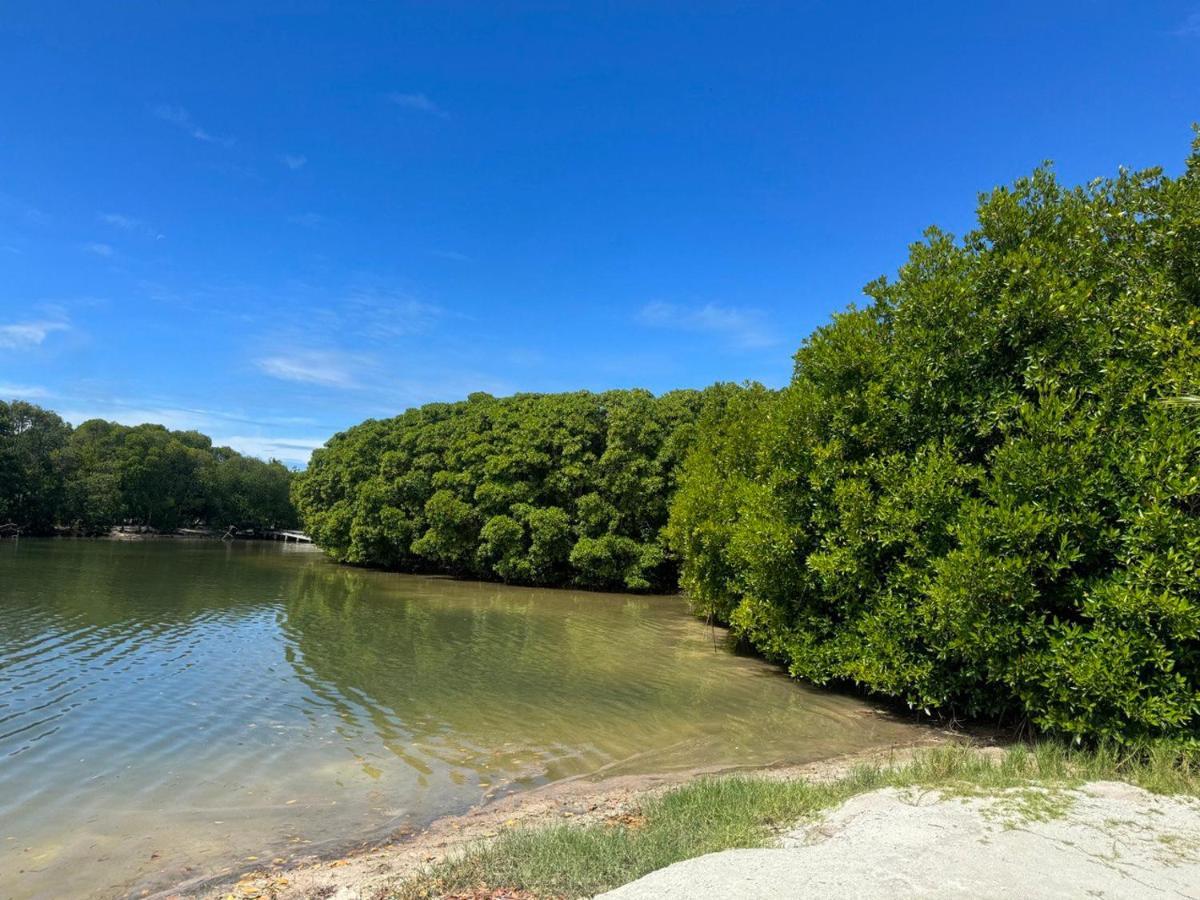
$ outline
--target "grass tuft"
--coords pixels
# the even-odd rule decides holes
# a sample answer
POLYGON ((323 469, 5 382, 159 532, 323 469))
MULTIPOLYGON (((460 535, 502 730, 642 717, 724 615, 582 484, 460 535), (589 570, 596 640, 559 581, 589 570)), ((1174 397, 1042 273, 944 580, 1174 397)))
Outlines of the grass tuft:
POLYGON ((899 766, 860 765, 834 781, 774 780, 743 776, 701 778, 646 801, 633 825, 593 824, 511 829, 491 841, 466 847, 461 853, 397 887, 394 900, 464 895, 484 896, 503 889, 528 892, 538 897, 582 897, 611 889, 674 862, 725 849, 770 845, 777 833, 861 793, 885 787, 938 789, 955 795, 978 796, 1023 787, 1008 799, 1007 815, 1013 819, 1044 820, 1064 815, 1070 803, 1060 790, 1091 781, 1120 779, 1156 793, 1200 796, 1200 755, 1195 748, 1166 744, 1078 749, 1055 742, 1013 747, 998 757, 960 745, 923 751, 899 766))

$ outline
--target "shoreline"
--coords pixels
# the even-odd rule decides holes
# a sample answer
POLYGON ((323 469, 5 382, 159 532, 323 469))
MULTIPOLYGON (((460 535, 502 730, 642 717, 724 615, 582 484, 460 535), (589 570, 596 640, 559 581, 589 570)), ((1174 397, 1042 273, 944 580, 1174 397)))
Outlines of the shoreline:
MULTIPOLYGON (((834 780, 862 764, 895 764, 907 761, 920 751, 973 740, 967 733, 932 728, 927 738, 804 763, 754 767, 727 766, 605 778, 581 776, 483 801, 462 813, 439 817, 423 828, 401 828, 378 841, 346 840, 342 852, 329 845, 311 854, 270 865, 246 865, 200 876, 140 895, 155 900, 301 900, 311 897, 382 897, 393 884, 449 857, 469 845, 487 841, 506 828, 588 823, 626 824, 635 820, 639 806, 646 800, 676 786, 707 776, 741 774, 776 780, 803 779, 817 782, 834 780)), ((984 748, 997 746, 993 739, 980 739, 984 748)))
MULTIPOLYGON (((268 531, 263 533, 244 532, 229 534, 218 530, 196 529, 179 529, 172 531, 159 531, 151 529, 139 530, 140 526, 112 526, 108 531, 84 532, 65 529, 51 533, 0 533, 0 539, 16 541, 25 540, 51 540, 55 539, 78 540, 105 540, 128 541, 157 540, 253 541, 264 541, 279 542, 284 540, 272 535, 285 533, 268 531)), ((300 539, 290 538, 284 542, 308 544, 316 549, 316 545, 308 536, 298 532, 287 532, 301 535, 300 539)))

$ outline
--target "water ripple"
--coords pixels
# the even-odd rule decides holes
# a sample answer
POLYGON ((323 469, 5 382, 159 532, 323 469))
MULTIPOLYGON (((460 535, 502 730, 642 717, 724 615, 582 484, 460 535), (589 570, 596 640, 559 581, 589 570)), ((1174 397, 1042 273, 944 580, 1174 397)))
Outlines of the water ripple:
POLYGON ((0 880, 8 897, 115 895, 181 877, 184 865, 208 867, 247 856, 286 855, 295 840, 343 839, 396 826, 397 809, 415 821, 464 808, 499 786, 531 785, 581 774, 798 760, 907 736, 909 727, 878 716, 850 700, 803 690, 760 662, 730 655, 675 600, 518 589, 337 568, 313 553, 284 552, 278 545, 23 541, 0 546, 0 815, 9 846, 0 845, 0 880))

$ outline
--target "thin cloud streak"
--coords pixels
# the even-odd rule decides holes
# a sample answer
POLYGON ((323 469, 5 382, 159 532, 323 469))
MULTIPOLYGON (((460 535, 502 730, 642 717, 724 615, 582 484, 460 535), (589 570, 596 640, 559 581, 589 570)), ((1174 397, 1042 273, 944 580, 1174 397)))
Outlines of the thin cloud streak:
POLYGON ((220 438, 213 437, 214 445, 229 446, 241 453, 265 460, 276 459, 286 463, 306 464, 313 450, 324 445, 327 438, 310 436, 296 437, 278 437, 247 435, 227 435, 220 438))
POLYGON ((187 110, 181 106, 172 104, 159 104, 153 111, 156 117, 183 130, 196 140, 231 148, 236 141, 233 137, 215 135, 198 125, 187 110))
POLYGON ((325 217, 315 212, 310 212, 288 217, 287 221, 291 224, 299 225, 308 228, 318 228, 327 221, 325 217))
POLYGON ((474 261, 472 257, 456 251, 444 250, 430 250, 426 252, 433 257, 452 261, 468 263, 474 261))
POLYGON ((364 288, 352 291, 343 298, 337 309, 329 311, 328 315, 339 322, 340 327, 374 340, 381 340, 427 333, 447 314, 442 307, 415 299, 400 293, 383 289, 364 288))
MULTIPOLYGON (((99 419, 131 426, 149 423, 161 425, 171 430, 184 431, 196 430, 208 435, 215 446, 228 446, 239 452, 264 459, 276 458, 286 463, 304 465, 314 448, 323 444, 328 437, 312 435, 312 429, 321 427, 319 423, 307 417, 264 417, 254 418, 198 408, 171 405, 171 401, 150 399, 149 403, 106 398, 98 402, 65 409, 58 413, 75 427, 88 420, 99 419), (305 426, 305 432, 299 435, 280 435, 278 429, 287 429, 296 426, 305 426)), ((4 394, 4 386, 0 384, 0 397, 4 394)))
POLYGON ((51 333, 68 330, 69 326, 65 321, 57 320, 42 320, 0 325, 0 348, 13 349, 26 349, 41 345, 51 333))
POLYGON ((395 92, 388 94, 388 101, 399 107, 432 115, 442 118, 449 118, 449 114, 426 95, 422 93, 414 93, 395 92))
POLYGON ((297 154, 285 154, 280 157, 282 164, 292 171, 297 171, 305 166, 308 160, 306 156, 297 154))
POLYGON ((195 430, 216 431, 233 427, 228 423, 234 423, 238 426, 272 427, 317 426, 323 424, 310 416, 253 416, 178 404, 172 398, 150 397, 136 399, 114 397, 106 394, 76 401, 84 404, 71 412, 60 413, 74 424, 90 419, 99 418, 127 424, 161 424, 173 430, 195 430))
POLYGON ((0 383, 0 399, 6 398, 15 399, 42 399, 52 396, 47 389, 37 386, 4 383, 0 383))
POLYGON ((141 219, 121 213, 114 212, 98 213, 97 220, 104 224, 120 230, 154 238, 156 240, 162 240, 164 235, 158 232, 148 223, 141 219))
POLYGON ((1175 31, 1176 36, 1197 38, 1200 37, 1200 10, 1190 14, 1184 21, 1175 31))
POLYGON ((140 220, 123 214, 122 213, 101 213, 98 217, 101 222, 125 230, 130 231, 142 228, 145 224, 140 220))
POLYGON ((709 333, 723 336, 737 349, 753 349, 771 346, 779 343, 779 338, 769 331, 761 311, 708 303, 700 307, 689 307, 663 302, 655 302, 647 305, 638 312, 637 319, 644 326, 696 333, 709 333))
POLYGON ((332 353, 306 351, 297 353, 276 355, 255 360, 257 368, 270 377, 290 382, 345 389, 356 387, 356 382, 344 360, 332 353))

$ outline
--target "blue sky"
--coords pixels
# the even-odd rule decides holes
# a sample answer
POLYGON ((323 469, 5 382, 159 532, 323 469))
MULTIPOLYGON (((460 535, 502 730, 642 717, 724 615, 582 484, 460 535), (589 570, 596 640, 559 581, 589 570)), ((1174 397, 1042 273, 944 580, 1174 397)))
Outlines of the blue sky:
POLYGON ((962 233, 970 224, 977 194, 1053 158, 1061 177, 1076 183, 1127 165, 1180 171, 1200 108, 1200 3, 497 3, 16 2, 0 6, 0 397, 27 397, 77 422, 90 417, 198 428, 244 451, 299 463, 332 433, 362 419, 481 390, 497 393, 644 386, 656 391, 745 378, 784 384, 798 343, 879 274, 893 273, 927 224, 962 233))

